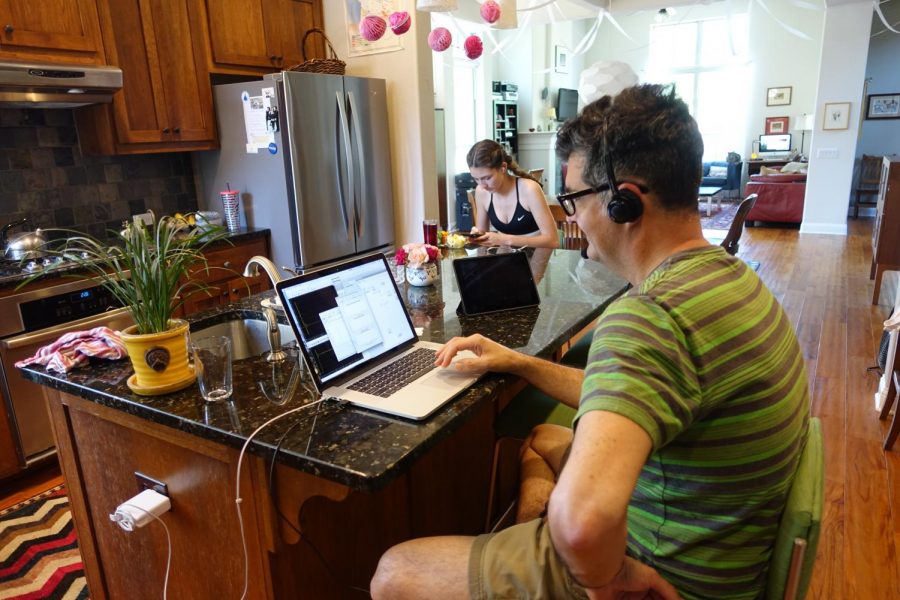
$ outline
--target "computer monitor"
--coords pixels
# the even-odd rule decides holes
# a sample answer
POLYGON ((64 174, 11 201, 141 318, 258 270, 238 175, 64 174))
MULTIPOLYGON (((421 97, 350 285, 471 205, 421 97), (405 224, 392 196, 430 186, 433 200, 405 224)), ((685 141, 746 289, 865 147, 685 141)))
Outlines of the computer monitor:
POLYGON ((786 154, 791 152, 791 134, 771 134, 769 135, 759 135, 759 154, 786 154))
POLYGON ((575 117, 578 111, 578 91, 573 89, 560 88, 558 91, 556 110, 557 120, 563 122, 575 117))

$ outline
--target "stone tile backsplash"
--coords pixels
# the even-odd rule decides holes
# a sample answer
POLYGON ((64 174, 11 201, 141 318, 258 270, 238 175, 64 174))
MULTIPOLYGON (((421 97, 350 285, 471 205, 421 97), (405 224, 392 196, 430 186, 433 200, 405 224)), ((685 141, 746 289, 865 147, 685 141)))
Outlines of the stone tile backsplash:
POLYGON ((80 151, 72 109, 22 109, 0 108, 0 226, 22 218, 28 218, 33 227, 74 229, 103 239, 109 230, 119 230, 123 221, 150 208, 157 215, 196 211, 197 203, 190 153, 171 153, 124 156, 83 157, 80 151))

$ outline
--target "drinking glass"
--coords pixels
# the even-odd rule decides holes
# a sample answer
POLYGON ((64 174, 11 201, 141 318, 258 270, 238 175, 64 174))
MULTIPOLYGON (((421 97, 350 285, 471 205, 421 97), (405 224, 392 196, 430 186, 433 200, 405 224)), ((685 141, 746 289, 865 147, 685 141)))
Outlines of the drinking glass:
POLYGON ((213 336, 196 340, 191 343, 194 359, 194 369, 201 394, 206 401, 215 402, 225 400, 231 397, 233 391, 232 376, 232 355, 231 338, 224 336, 213 336))
POLYGON ((438 221, 434 219, 425 219, 423 222, 423 227, 424 241, 426 244, 437 245, 438 221))

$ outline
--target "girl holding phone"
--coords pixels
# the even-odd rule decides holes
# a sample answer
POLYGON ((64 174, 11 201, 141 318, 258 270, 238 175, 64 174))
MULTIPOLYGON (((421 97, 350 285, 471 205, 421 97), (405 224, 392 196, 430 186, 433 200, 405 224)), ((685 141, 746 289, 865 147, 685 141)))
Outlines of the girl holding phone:
POLYGON ((476 211, 476 220, 471 241, 481 244, 557 248, 559 239, 556 226, 540 184, 521 168, 511 156, 495 141, 486 139, 475 144, 467 154, 467 162, 471 174, 478 185, 475 191, 476 211))

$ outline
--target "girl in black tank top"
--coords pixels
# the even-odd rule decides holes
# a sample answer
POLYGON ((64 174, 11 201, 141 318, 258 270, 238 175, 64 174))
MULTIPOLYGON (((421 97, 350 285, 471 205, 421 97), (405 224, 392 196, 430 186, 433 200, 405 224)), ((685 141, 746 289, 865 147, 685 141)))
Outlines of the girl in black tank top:
POLYGON ((472 242, 483 245, 500 246, 524 246, 554 248, 559 246, 559 233, 539 181, 524 171, 497 141, 487 139, 476 143, 469 151, 466 158, 471 175, 477 185, 473 200, 475 215, 472 242), (515 186, 515 199, 513 200, 513 188, 515 186), (509 220, 502 221, 500 215, 509 220))

